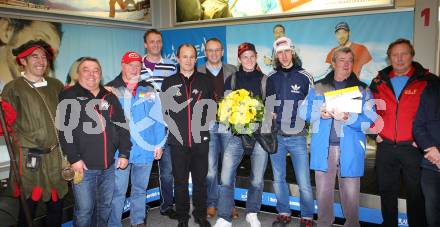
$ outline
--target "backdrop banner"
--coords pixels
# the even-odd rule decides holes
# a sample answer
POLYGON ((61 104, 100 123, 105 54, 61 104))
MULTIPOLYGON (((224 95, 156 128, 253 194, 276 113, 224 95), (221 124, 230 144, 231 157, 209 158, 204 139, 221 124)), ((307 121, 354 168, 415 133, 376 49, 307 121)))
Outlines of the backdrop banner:
POLYGON ((88 20, 92 18, 109 19, 134 22, 151 23, 151 13, 150 0, 86 0, 64 1, 66 0, 7 0, 5 1, 0 1, 0 7, 21 9, 29 11, 35 11, 52 13, 66 15, 83 16, 88 18, 84 20, 88 20))

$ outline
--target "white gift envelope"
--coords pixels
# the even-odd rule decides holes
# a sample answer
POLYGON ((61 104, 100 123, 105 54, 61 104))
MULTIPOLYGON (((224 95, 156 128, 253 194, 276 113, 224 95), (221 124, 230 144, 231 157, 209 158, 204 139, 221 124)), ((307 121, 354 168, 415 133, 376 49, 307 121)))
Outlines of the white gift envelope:
POLYGON ((331 111, 336 109, 340 112, 361 113, 362 109, 362 94, 357 86, 353 86, 348 88, 340 89, 332 91, 326 92, 324 94, 326 106, 327 111, 331 111))

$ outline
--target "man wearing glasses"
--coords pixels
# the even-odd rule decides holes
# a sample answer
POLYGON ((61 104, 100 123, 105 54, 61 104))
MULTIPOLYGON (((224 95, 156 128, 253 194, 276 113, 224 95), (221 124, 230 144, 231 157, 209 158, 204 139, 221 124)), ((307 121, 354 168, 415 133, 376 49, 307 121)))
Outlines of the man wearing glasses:
MULTIPOLYGON (((218 191, 219 186, 218 177, 218 163, 221 162, 225 148, 227 144, 229 137, 225 130, 220 128, 217 122, 210 126, 210 138, 208 163, 207 186, 208 191, 207 204, 207 213, 208 217, 215 217, 217 209, 218 191)), ((205 55, 207 59, 206 64, 201 65, 198 69, 199 72, 210 75, 214 78, 213 82, 214 86, 214 97, 216 101, 222 98, 224 94, 224 81, 231 75, 237 71, 236 67, 232 65, 223 63, 222 58, 224 54, 224 50, 221 41, 216 38, 209 38, 205 44, 205 55)), ((238 217, 238 213, 234 209, 231 214, 234 218, 238 217)))

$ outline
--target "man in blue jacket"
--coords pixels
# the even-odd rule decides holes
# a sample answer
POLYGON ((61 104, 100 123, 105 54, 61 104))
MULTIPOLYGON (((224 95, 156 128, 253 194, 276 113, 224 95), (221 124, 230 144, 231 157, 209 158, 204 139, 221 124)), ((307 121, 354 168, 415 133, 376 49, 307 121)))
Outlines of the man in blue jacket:
POLYGON ((115 188, 112 203, 112 210, 109 222, 109 226, 118 226, 122 227, 121 221, 129 178, 131 179, 131 186, 130 221, 132 226, 145 226, 146 206, 145 202, 148 183, 153 161, 161 158, 163 152, 162 150, 165 140, 165 127, 163 123, 160 104, 158 95, 152 84, 145 81, 139 81, 141 66, 141 56, 135 52, 128 52, 125 53, 121 61, 122 73, 107 85, 111 87, 113 91, 118 97, 124 110, 126 118, 129 119, 129 124, 132 146, 129 159, 129 165, 124 169, 115 169, 115 188))
POLYGON ((286 181, 286 156, 289 152, 291 161, 295 171, 296 181, 299 187, 300 195, 301 223, 307 227, 311 227, 313 218, 314 210, 313 192, 310 181, 310 174, 308 154, 307 150, 306 133, 304 121, 296 122, 297 110, 300 101, 304 100, 308 93, 309 89, 313 84, 313 79, 310 74, 306 71, 294 61, 294 51, 292 41, 286 37, 281 37, 274 42, 275 59, 276 71, 269 78, 275 86, 276 94, 276 99, 281 101, 281 105, 275 107, 276 121, 278 128, 278 149, 276 153, 270 155, 274 179, 273 184, 277 200, 277 219, 273 224, 288 224, 291 220, 291 214, 289 202, 289 190, 286 181))
POLYGON ((340 196, 344 215, 346 219, 344 226, 360 226, 358 216, 360 185, 360 178, 364 173, 364 159, 366 147, 366 131, 376 118, 369 92, 366 85, 360 81, 353 72, 354 53, 347 46, 335 51, 332 58, 332 64, 333 70, 323 79, 318 81, 310 91, 305 101, 300 107, 299 116, 312 124, 311 157, 311 169, 315 170, 316 192, 318 211, 318 227, 324 227, 331 226, 334 220, 334 214, 333 210, 335 177, 338 176, 340 196), (336 109, 327 109, 325 102, 324 93, 326 92, 351 87, 357 88, 362 93, 362 109, 360 113, 342 112, 336 109))
POLYGON ((427 222, 429 227, 440 226, 440 150, 440 97, 440 80, 433 80, 428 83, 428 85, 423 92, 420 101, 419 108, 414 121, 413 132, 417 144, 424 152, 424 158, 422 162, 421 184, 423 193, 425 198, 425 206, 427 222))

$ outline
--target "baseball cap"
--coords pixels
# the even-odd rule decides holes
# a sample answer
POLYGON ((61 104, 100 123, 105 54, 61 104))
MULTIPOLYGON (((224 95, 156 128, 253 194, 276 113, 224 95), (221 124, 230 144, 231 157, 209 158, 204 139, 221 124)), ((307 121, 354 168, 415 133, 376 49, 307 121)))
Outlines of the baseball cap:
POLYGON ((293 49, 293 45, 292 40, 286 37, 280 37, 282 38, 278 38, 273 44, 273 47, 275 51, 275 53, 282 51, 291 49, 292 51, 293 49))
POLYGON ((349 25, 345 22, 339 22, 335 27, 335 31, 336 33, 339 29, 343 29, 347 31, 350 31, 349 25))
POLYGON ((127 51, 129 52, 126 52, 123 56, 121 60, 121 63, 126 63, 126 64, 130 63, 134 61, 138 61, 142 62, 142 58, 137 52, 131 51, 127 51))
POLYGON ((54 55, 54 50, 44 41, 40 39, 41 40, 31 40, 12 50, 13 55, 16 56, 16 61, 20 66, 21 64, 20 59, 24 58, 32 54, 35 50, 39 48, 45 51, 47 55, 46 56, 48 60, 52 60, 54 55))
POLYGON ((239 58, 241 54, 246 51, 251 50, 255 52, 256 53, 257 53, 255 48, 254 44, 245 42, 243 43, 241 43, 238 47, 238 56, 239 58))

